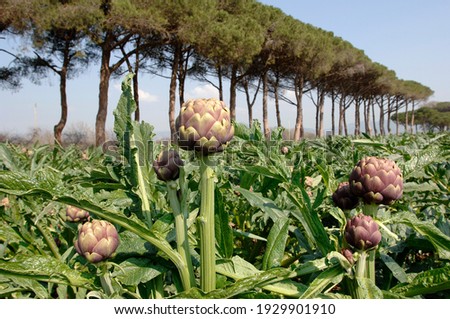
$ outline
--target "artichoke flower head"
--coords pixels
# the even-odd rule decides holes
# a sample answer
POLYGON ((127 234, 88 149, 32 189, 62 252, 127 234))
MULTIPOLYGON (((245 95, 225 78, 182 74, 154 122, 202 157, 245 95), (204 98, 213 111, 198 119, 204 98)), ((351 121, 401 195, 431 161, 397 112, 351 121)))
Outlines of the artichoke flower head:
POLYGON ((230 113, 224 102, 217 99, 193 99, 186 102, 181 107, 179 116, 176 120, 176 127, 178 135, 178 144, 182 149, 189 150, 194 150, 206 154, 221 152, 234 135, 234 127, 230 118, 230 113))
POLYGON ((101 220, 93 220, 93 221, 84 223, 78 230, 78 237, 74 244, 76 251, 82 256, 92 263, 96 263, 111 257, 116 250, 119 244, 119 238, 117 230, 112 224, 107 221, 101 220))
POLYGON ((350 174, 349 182, 351 192, 355 195, 363 198, 365 203, 370 204, 382 204, 389 205, 402 196, 403 192, 403 179, 401 171, 395 162, 389 159, 373 157, 367 157, 360 160, 350 174))
POLYGON ((350 210, 357 207, 359 203, 359 197, 355 196, 350 190, 350 187, 348 182, 341 182, 336 190, 332 195, 332 199, 336 206, 342 209, 343 210, 350 210))
POLYGON ((70 222, 83 222, 89 219, 90 216, 88 211, 82 209, 74 206, 68 205, 66 208, 66 220, 70 222))
POLYGON ((348 220, 345 229, 345 238, 348 244, 349 244, 356 249, 361 250, 367 250, 377 246, 381 240, 381 235, 378 224, 369 216, 360 214, 348 220))
POLYGON ((176 180, 179 176, 179 167, 184 165, 184 164, 177 151, 173 150, 163 150, 153 162, 153 168, 159 180, 164 181, 171 181, 176 180))

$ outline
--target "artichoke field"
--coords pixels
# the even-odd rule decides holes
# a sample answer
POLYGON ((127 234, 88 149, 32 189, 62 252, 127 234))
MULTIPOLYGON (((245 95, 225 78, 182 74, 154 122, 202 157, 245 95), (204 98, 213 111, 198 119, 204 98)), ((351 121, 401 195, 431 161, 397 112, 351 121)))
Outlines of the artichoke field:
POLYGON ((5 298, 450 298, 450 151, 450 134, 424 134, 381 137, 339 137, 291 142, 283 140, 281 130, 273 130, 270 141, 266 141, 258 121, 250 128, 231 122, 225 103, 212 99, 191 100, 185 103, 177 120, 178 141, 172 145, 155 142, 151 124, 132 121, 134 106, 129 75, 124 82, 122 95, 114 114, 117 139, 113 149, 80 149, 35 145, 30 153, 21 146, 6 143, 0 144, 0 297, 5 298))

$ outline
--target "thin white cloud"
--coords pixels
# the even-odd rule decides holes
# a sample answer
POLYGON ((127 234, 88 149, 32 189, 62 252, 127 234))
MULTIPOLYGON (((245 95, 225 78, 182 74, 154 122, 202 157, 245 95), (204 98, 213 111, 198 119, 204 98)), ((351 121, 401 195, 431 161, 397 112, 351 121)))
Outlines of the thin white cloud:
POLYGON ((217 89, 213 85, 209 84, 204 84, 206 85, 200 85, 195 87, 186 94, 186 95, 188 99, 197 98, 219 98, 219 93, 217 89))
POLYGON ((157 95, 154 95, 150 93, 140 89, 138 91, 139 96, 139 100, 142 102, 150 102, 148 103, 156 102, 159 100, 157 95))

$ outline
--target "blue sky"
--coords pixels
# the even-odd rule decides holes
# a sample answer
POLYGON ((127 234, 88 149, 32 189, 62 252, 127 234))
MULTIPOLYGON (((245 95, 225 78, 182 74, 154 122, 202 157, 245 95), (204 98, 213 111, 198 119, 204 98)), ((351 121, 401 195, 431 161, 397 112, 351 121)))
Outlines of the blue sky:
MULTIPOLYGON (((282 1, 266 0, 260 2, 278 7, 288 14, 302 21, 332 32, 350 42, 356 47, 363 50, 372 60, 380 63, 395 71, 399 78, 417 81, 432 88, 436 92, 430 100, 443 101, 450 101, 450 19, 450 0, 414 0, 404 1, 380 0, 376 1, 350 0, 310 0, 282 1)), ((43 79, 39 86, 24 80, 22 89, 16 92, 0 90, 0 109, 2 116, 0 131, 18 134, 24 133, 35 127, 51 131, 59 118, 59 105, 58 82, 56 77, 50 76, 43 79)), ((69 115, 67 129, 94 127, 98 101, 98 64, 96 64, 68 83, 69 115)), ((154 126, 156 132, 168 132, 168 80, 146 74, 141 76, 141 118, 154 126)), ((218 95, 213 87, 207 84, 188 80, 187 85, 186 97, 213 97, 218 95)), ((112 113, 120 94, 120 80, 113 80, 111 84, 107 128, 111 130, 113 121, 112 113)), ((281 104, 281 114, 284 126, 293 127, 295 116, 295 109, 292 105, 281 104)), ((305 97, 305 127, 314 128, 314 108, 307 97, 305 97)), ((246 100, 241 95, 238 99, 237 116, 238 121, 247 122, 246 100)), ((12 40, 0 40, 0 48, 23 47, 22 43, 12 40)), ((269 111, 270 126, 276 126, 274 106, 272 102, 269 111)), ((255 117, 261 119, 261 98, 258 98, 254 111, 255 117)), ((325 112, 325 126, 330 127, 329 105, 327 102, 325 112)), ((0 53, 0 66, 9 63, 9 56, 0 53)), ((228 102, 228 93, 224 99, 228 102)))

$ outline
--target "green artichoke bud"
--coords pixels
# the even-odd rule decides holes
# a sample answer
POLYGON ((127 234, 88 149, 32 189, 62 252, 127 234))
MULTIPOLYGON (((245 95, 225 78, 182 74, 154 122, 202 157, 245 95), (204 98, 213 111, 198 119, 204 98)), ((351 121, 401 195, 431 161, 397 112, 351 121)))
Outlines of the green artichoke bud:
POLYGON ((351 192, 355 195, 362 197, 367 204, 382 204, 389 205, 402 196, 403 190, 403 180, 401 171, 394 161, 388 159, 373 157, 367 157, 359 161, 351 173, 349 180, 351 192))
POLYGON ((336 206, 342 209, 343 210, 350 210, 354 208, 358 205, 359 201, 359 198, 353 194, 350 190, 349 182, 341 182, 336 190, 332 195, 332 199, 336 206))
POLYGON ((176 121, 176 127, 178 134, 178 145, 182 148, 188 150, 194 150, 206 154, 223 151, 224 148, 234 135, 234 127, 231 122, 230 117, 230 112, 226 107, 224 102, 216 99, 194 99, 186 102, 182 105, 179 116, 176 121))
POLYGON ((79 208, 74 206, 68 205, 66 208, 66 220, 70 222, 83 222, 89 219, 90 216, 88 211, 79 208))
POLYGON ((78 237, 74 244, 76 251, 90 262, 95 263, 99 262, 108 258, 115 252, 119 244, 119 237, 116 229, 112 224, 107 221, 101 220, 94 220, 91 222, 87 222, 80 226, 78 232, 78 237))
POLYGON ((345 228, 345 233, 344 233, 347 243, 356 249, 363 250, 367 250, 374 247, 378 245, 381 240, 381 234, 378 225, 370 216, 366 216, 362 214, 360 214, 347 221, 347 224, 345 228))
POLYGON ((153 163, 153 168, 159 180, 163 181, 167 181, 176 180, 179 176, 179 167, 184 165, 184 164, 179 155, 175 150, 163 150, 158 156, 153 163))

